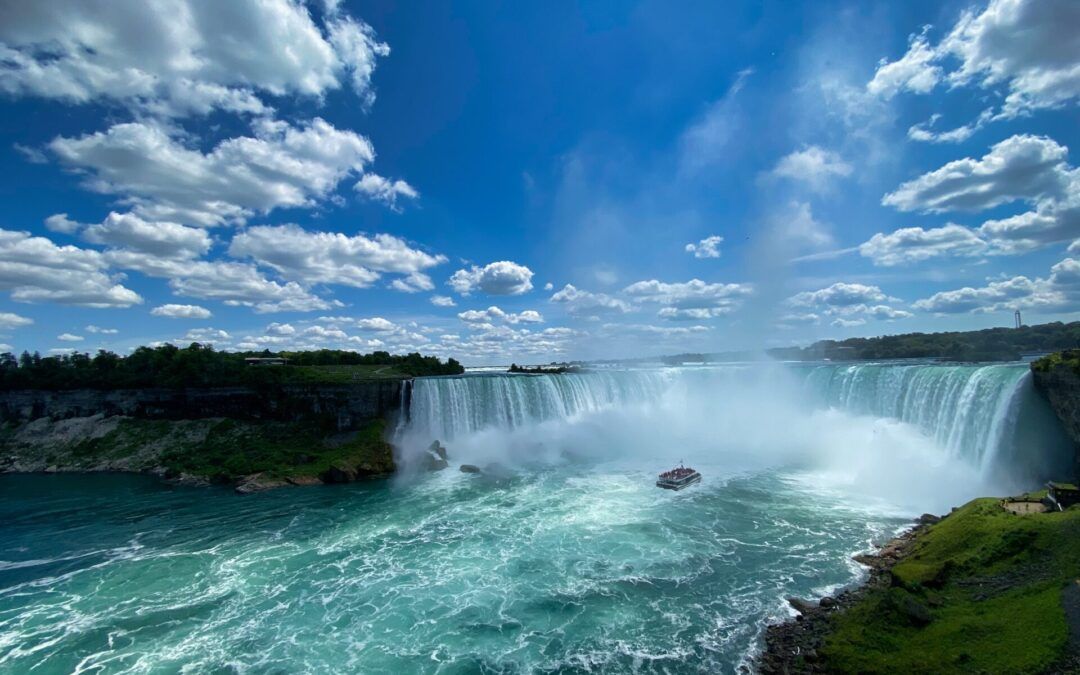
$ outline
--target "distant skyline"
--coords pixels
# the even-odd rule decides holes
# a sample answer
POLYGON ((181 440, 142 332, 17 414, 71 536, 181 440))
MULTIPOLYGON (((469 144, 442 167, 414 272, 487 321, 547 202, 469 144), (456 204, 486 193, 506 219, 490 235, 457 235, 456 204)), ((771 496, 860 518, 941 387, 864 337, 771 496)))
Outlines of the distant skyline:
POLYGON ((767 348, 857 336, 1011 326, 1017 308, 1028 324, 1080 318, 1080 4, 1072 0, 997 0, 986 2, 551 3, 153 0, 128 1, 44 0, 0 5, 0 196, 0 350, 125 351, 142 344, 208 342, 223 350, 331 348, 433 353, 472 365, 767 348))

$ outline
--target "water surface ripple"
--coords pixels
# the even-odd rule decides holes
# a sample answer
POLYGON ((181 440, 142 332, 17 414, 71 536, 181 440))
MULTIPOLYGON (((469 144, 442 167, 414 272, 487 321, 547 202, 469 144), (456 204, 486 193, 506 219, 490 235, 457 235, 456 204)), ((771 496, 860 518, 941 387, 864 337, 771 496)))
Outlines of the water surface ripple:
POLYGON ((899 518, 870 515, 779 472, 708 477, 699 487, 676 494, 654 488, 651 474, 613 466, 560 466, 525 471, 498 482, 450 471, 404 487, 388 482, 280 491, 244 497, 219 489, 170 488, 147 478, 124 476, 0 476, 0 668, 1 672, 427 672, 732 672, 752 647, 765 620, 782 615, 784 595, 822 592, 858 574, 847 556, 902 524, 899 518))

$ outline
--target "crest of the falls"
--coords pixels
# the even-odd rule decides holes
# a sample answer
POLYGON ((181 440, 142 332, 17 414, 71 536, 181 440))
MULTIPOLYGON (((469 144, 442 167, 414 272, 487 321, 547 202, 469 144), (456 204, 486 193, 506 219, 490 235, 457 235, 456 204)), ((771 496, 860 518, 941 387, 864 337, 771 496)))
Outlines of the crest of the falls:
POLYGON ((914 427, 947 456, 970 465, 982 474, 1019 469, 1034 479, 1048 475, 1067 460, 1069 445, 1055 418, 1033 388, 1026 364, 867 363, 863 364, 764 364, 690 368, 626 369, 567 374, 533 375, 481 374, 456 377, 420 378, 413 382, 408 420, 398 434, 423 439, 441 438, 450 441, 481 432, 518 429, 555 420, 573 420, 607 410, 664 403, 670 408, 694 408, 696 418, 746 414, 747 409, 776 425, 799 425, 801 413, 832 408, 848 415, 898 421, 914 427))

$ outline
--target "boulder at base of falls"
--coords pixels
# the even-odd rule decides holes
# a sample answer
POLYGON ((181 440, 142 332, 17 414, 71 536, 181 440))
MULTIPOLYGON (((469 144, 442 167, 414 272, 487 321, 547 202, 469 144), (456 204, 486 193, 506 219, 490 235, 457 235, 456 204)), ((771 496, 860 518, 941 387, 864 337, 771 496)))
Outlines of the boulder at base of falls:
POLYGON ((464 464, 460 466, 460 471, 466 473, 477 474, 481 474, 481 469, 474 465, 468 464, 464 464))
POLYGON ((242 494, 250 494, 280 487, 288 484, 283 480, 268 477, 260 472, 242 477, 235 488, 236 492, 242 494))
POLYGON ((795 597, 790 597, 786 599, 790 605, 797 611, 803 614, 809 613, 818 607, 815 603, 795 597))
POLYGON ((421 465, 424 470, 430 472, 440 471, 448 468, 447 453, 446 448, 436 439, 423 454, 421 465))

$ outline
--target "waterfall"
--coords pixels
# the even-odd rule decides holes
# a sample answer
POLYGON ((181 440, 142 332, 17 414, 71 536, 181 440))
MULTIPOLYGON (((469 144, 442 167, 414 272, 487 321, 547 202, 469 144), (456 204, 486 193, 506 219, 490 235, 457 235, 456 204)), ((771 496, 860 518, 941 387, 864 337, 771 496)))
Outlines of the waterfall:
POLYGON ((570 418, 610 406, 654 399, 660 396, 671 383, 671 370, 640 371, 606 371, 594 373, 570 373, 555 375, 527 375, 483 374, 448 377, 417 378, 414 382, 409 416, 411 429, 421 430, 430 437, 451 440, 457 436, 491 427, 510 429, 530 423, 559 418, 570 418))
POLYGON ((687 397, 710 397, 720 406, 755 395, 763 408, 772 405, 771 395, 761 396, 761 383, 778 398, 796 397, 804 409, 837 409, 851 414, 901 421, 918 429, 949 457, 963 461, 984 475, 1021 468, 1026 476, 1043 477, 1055 471, 1069 455, 1070 443, 1047 405, 1034 390, 1027 364, 966 365, 915 363, 870 363, 862 364, 764 364, 694 368, 634 369, 551 375, 478 374, 452 377, 417 378, 413 384, 405 432, 417 439, 441 438, 448 441, 486 429, 511 429, 555 419, 570 420, 609 408, 657 402, 675 390, 687 397), (750 382, 759 385, 750 393, 750 382))
POLYGON ((964 459, 985 470, 990 468, 1013 431, 1010 423, 1026 396, 1031 396, 1030 373, 1025 365, 851 364, 811 366, 804 375, 810 395, 822 403, 858 414, 895 419, 912 424, 930 436, 953 457, 964 459))

